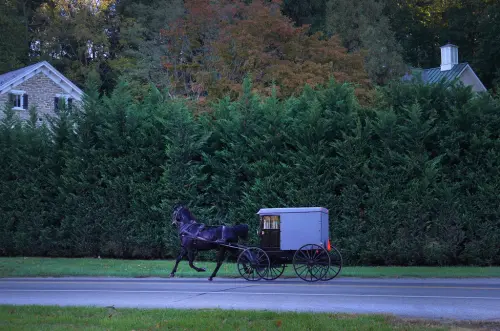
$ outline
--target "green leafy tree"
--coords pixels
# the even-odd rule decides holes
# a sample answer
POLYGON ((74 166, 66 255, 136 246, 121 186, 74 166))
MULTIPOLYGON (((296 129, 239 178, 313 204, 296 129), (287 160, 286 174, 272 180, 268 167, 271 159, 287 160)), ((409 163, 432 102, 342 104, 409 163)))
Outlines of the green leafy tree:
POLYGON ((134 97, 140 99, 149 93, 151 84, 157 87, 162 86, 167 78, 162 69, 162 64, 157 61, 166 51, 166 47, 161 43, 162 37, 157 33, 162 29, 168 27, 183 14, 185 9, 183 1, 179 0, 162 0, 143 2, 145 1, 128 0, 130 1, 120 1, 117 6, 120 19, 120 36, 121 56, 112 62, 113 68, 120 78, 128 82, 134 97))
POLYGON ((20 18, 14 1, 2 1, 0 4, 0 30, 3 31, 4 36, 0 39, 0 74, 9 71, 19 68, 26 59, 28 52, 27 44, 24 44, 18 41, 24 39, 24 26, 19 23, 20 18))
POLYGON ((310 32, 314 33, 319 31, 323 31, 325 23, 325 16, 326 0, 284 0, 282 3, 282 10, 283 14, 292 19, 297 26, 310 25, 310 32))
POLYGON ((78 85, 83 86, 90 72, 95 71, 99 73, 103 83, 102 88, 106 91, 112 90, 116 79, 112 71, 111 61, 115 61, 121 52, 120 35, 120 19, 117 15, 115 0, 109 0, 94 2, 83 0, 76 1, 60 0, 50 0, 43 3, 38 7, 33 19, 36 27, 34 31, 36 58, 48 60, 66 76, 78 85))
POLYGON ((340 36, 345 47, 351 52, 357 52, 362 50, 366 52, 365 61, 366 69, 369 74, 371 79, 378 84, 386 84, 389 80, 403 76, 406 68, 401 55, 402 50, 391 28, 389 20, 385 15, 384 10, 387 5, 385 1, 362 1, 328 0, 326 3, 326 31, 332 34, 336 34, 340 36))

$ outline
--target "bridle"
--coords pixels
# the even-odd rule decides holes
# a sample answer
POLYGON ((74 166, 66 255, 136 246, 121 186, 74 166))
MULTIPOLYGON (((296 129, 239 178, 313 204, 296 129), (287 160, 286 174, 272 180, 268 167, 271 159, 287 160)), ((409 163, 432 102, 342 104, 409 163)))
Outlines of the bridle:
POLYGON ((188 233, 189 235, 189 231, 191 227, 198 224, 196 220, 192 219, 188 222, 181 222, 177 220, 180 212, 183 208, 182 206, 179 206, 174 209, 172 216, 172 224, 178 225, 179 229, 179 234, 188 233))
POLYGON ((177 218, 181 209, 182 209, 182 206, 179 206, 175 208, 172 214, 172 224, 176 224, 178 223, 177 218))

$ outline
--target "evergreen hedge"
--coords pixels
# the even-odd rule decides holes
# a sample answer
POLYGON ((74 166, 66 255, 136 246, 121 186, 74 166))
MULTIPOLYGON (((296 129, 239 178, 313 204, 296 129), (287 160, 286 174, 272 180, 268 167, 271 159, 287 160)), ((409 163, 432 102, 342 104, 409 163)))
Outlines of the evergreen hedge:
POLYGON ((195 116, 186 102, 169 99, 167 94, 154 90, 142 101, 134 101, 127 86, 122 84, 109 96, 100 97, 90 86, 82 110, 62 109, 59 117, 40 127, 36 125, 37 113, 32 109, 32 120, 22 125, 10 108, 6 108, 0 131, 0 255, 57 256, 71 257, 94 256, 124 258, 170 258, 178 252, 178 238, 170 223, 173 203, 184 202, 203 223, 249 223, 252 239, 256 241, 257 211, 265 207, 324 206, 330 210, 331 237, 349 264, 380 265, 500 265, 500 209, 498 205, 500 188, 500 101, 488 95, 476 95, 463 86, 393 83, 379 90, 376 105, 368 109, 358 105, 351 86, 332 82, 327 86, 313 89, 306 86, 302 95, 285 100, 259 97, 251 92, 251 83, 246 80, 242 97, 235 101, 225 99, 212 106, 212 112, 195 116))

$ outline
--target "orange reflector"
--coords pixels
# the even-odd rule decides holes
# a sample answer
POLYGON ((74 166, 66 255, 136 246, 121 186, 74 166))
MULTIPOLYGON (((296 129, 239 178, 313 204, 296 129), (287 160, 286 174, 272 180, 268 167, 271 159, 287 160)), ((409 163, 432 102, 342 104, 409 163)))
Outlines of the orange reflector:
POLYGON ((327 244, 327 250, 330 251, 331 251, 331 246, 330 239, 328 239, 327 244))

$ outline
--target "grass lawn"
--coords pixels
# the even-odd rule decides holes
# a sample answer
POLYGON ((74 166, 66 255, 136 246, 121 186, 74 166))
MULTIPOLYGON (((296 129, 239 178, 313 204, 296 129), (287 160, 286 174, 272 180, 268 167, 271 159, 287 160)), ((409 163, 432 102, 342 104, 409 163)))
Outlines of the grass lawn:
POLYGON ((453 326, 421 321, 417 322, 409 322, 381 315, 357 315, 320 313, 316 314, 284 312, 280 313, 260 311, 188 310, 160 309, 123 309, 75 307, 39 306, 20 306, 0 305, 0 330, 139 330, 259 330, 357 330, 452 330, 453 326))
MULTIPOLYGON (((48 258, 18 257, 10 258, 2 257, 0 261, 0 277, 30 277, 51 276, 55 277, 64 276, 98 276, 121 277, 168 277, 175 261, 159 260, 129 260, 82 258, 48 258)), ((390 277, 394 278, 409 277, 500 277, 500 267, 352 267, 343 267, 339 277, 390 277)), ((176 277, 208 277, 215 267, 215 262, 195 261, 196 265, 207 268, 207 272, 197 273, 188 266, 188 262, 183 260, 179 265, 176 277)), ((239 277, 235 263, 224 263, 220 269, 217 276, 222 277, 239 277)), ((285 270, 283 277, 296 277, 293 266, 289 265, 285 270)))

